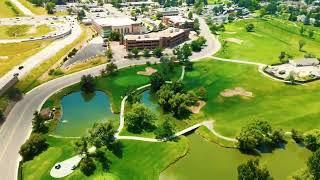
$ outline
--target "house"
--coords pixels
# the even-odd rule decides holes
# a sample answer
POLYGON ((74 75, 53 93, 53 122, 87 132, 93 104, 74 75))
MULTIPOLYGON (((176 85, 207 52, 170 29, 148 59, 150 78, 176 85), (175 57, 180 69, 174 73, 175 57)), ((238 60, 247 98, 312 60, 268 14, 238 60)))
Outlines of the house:
POLYGON ((181 16, 167 16, 163 17, 163 23, 169 26, 173 26, 172 27, 184 29, 185 28, 193 28, 194 21, 183 17, 181 16))

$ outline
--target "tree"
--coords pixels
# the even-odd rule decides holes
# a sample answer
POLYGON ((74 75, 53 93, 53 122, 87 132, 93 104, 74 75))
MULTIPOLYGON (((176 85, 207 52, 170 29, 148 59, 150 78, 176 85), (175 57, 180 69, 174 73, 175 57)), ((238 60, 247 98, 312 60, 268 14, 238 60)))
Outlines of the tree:
POLYGON ((153 54, 158 58, 160 58, 163 54, 162 55, 163 49, 159 47, 158 47, 153 50, 153 54))
POLYGON ((77 140, 74 144, 74 148, 78 153, 82 155, 86 155, 87 157, 88 153, 88 139, 85 137, 81 137, 81 138, 77 140))
POLYGON ((162 74, 167 75, 173 72, 174 70, 175 65, 173 60, 167 56, 164 56, 160 58, 160 63, 161 61, 160 67, 161 65, 161 70, 162 74))
POLYGON ((92 144, 98 148, 102 147, 106 147, 110 149, 115 142, 115 138, 114 136, 116 132, 116 131, 110 121, 103 123, 94 123, 93 127, 89 130, 89 139, 92 144))
POLYGON ((147 108, 144 105, 140 104, 133 104, 131 109, 127 114, 126 112, 125 118, 127 123, 128 129, 129 132, 136 133, 140 133, 144 131, 149 131, 153 129, 154 127, 154 121, 156 118, 155 114, 153 113, 147 108))
POLYGON ((54 12, 55 7, 55 3, 53 2, 48 2, 46 5, 46 9, 48 13, 49 14, 53 14, 54 12))
POLYGON ((113 57, 113 53, 110 47, 106 50, 105 54, 110 61, 113 57))
POLYGON ((188 17, 189 19, 193 19, 193 13, 190 11, 189 10, 188 17))
POLYGON ((315 151, 319 149, 320 147, 320 130, 316 129, 309 131, 304 134, 304 142, 306 147, 312 151, 315 151))
POLYGON ((23 157, 23 161, 31 160, 32 159, 46 149, 48 146, 44 137, 40 134, 36 133, 32 133, 30 137, 21 147, 19 151, 19 154, 23 157))
POLYGON ((250 123, 243 127, 242 128, 240 133, 236 138, 238 141, 238 145, 239 149, 245 152, 251 152, 255 150, 258 147, 262 145, 269 145, 272 141, 270 136, 272 133, 272 129, 270 124, 266 121, 263 121, 257 120, 250 123))
POLYGON ((165 78, 163 74, 158 72, 157 72, 155 73, 154 73, 150 76, 151 92, 155 92, 159 90, 162 85, 165 84, 165 78))
POLYGON ((162 20, 160 19, 164 16, 163 15, 161 12, 157 12, 156 15, 157 20, 162 20))
POLYGON ((315 180, 319 180, 320 178, 320 149, 317 150, 317 151, 313 153, 313 154, 308 160, 307 165, 310 172, 314 177, 315 180))
POLYGON ((182 46, 181 51, 183 55, 185 60, 187 60, 189 57, 190 56, 192 55, 192 50, 190 45, 186 43, 187 44, 185 44, 182 46))
POLYGON ((164 23, 160 23, 158 27, 160 29, 158 30, 162 30, 166 27, 162 24, 164 23))
POLYGON ((10 100, 17 101, 21 100, 23 95, 21 91, 19 91, 21 90, 17 88, 13 88, 8 91, 8 96, 10 100))
POLYGON ((116 31, 112 31, 109 36, 109 40, 112 41, 119 41, 120 39, 121 34, 120 33, 116 31))
POLYGON ((282 51, 279 56, 279 59, 281 63, 285 63, 288 61, 284 58, 286 58, 286 53, 282 51))
POLYGON ((110 75, 114 74, 117 70, 118 68, 116 64, 112 62, 111 62, 107 64, 106 67, 106 73, 110 75))
POLYGON ((194 21, 193 27, 194 31, 197 31, 195 32, 200 33, 198 32, 200 29, 200 23, 198 18, 197 17, 194 21))
POLYGON ((82 8, 80 11, 78 11, 77 15, 77 19, 81 21, 82 19, 83 21, 83 19, 86 15, 84 10, 82 8))
POLYGON ((172 118, 168 117, 166 118, 169 118, 165 120, 155 131, 156 138, 159 139, 167 138, 167 139, 172 137, 175 133, 175 127, 172 121, 172 118))
POLYGON ((95 90, 95 85, 94 78, 93 76, 89 74, 90 75, 83 75, 80 82, 81 88, 82 91, 86 93, 93 93, 95 90))
POLYGON ((302 134, 298 131, 294 129, 292 129, 291 132, 292 139, 297 143, 302 143, 304 140, 304 138, 302 134))
POLYGON ((197 95, 198 95, 200 99, 205 100, 207 99, 207 89, 206 91, 205 87, 201 86, 202 87, 199 87, 197 91, 197 95))
POLYGON ((300 40, 299 43, 299 51, 302 51, 303 47, 306 45, 306 41, 302 40, 300 40))
POLYGON ((287 79, 291 84, 295 84, 295 75, 294 71, 290 71, 288 76, 287 79))
POLYGON ((41 133, 46 131, 47 129, 46 125, 45 124, 45 119, 43 119, 40 115, 38 111, 35 111, 33 115, 34 115, 34 117, 32 121, 32 128, 33 132, 41 133))
POLYGON ((94 162, 91 157, 86 156, 86 157, 83 158, 80 162, 80 168, 81 172, 87 176, 89 176, 94 173, 94 172, 96 168, 96 164, 95 166, 94 162))
POLYGON ((247 24, 246 27, 246 31, 249 32, 253 32, 255 27, 254 24, 250 23, 251 24, 247 24))
POLYGON ((184 117, 190 113, 188 107, 193 105, 197 102, 197 98, 195 94, 191 92, 190 92, 186 94, 184 93, 177 93, 173 95, 171 99, 169 99, 169 104, 170 104, 172 109, 170 110, 172 111, 174 116, 178 118, 180 118, 184 117))
POLYGON ((257 159, 255 160, 250 160, 245 163, 239 165, 237 169, 238 173, 238 180, 265 180, 272 179, 269 172, 266 168, 259 167, 259 160, 257 159))
POLYGON ((191 47, 192 51, 196 52, 200 52, 201 50, 201 45, 199 41, 195 40, 191 42, 191 47))
POLYGON ((130 51, 132 52, 134 57, 137 58, 139 53, 139 49, 135 47, 136 48, 134 48, 130 51))
POLYGON ((150 57, 150 50, 146 48, 143 50, 143 56, 146 57, 150 57))

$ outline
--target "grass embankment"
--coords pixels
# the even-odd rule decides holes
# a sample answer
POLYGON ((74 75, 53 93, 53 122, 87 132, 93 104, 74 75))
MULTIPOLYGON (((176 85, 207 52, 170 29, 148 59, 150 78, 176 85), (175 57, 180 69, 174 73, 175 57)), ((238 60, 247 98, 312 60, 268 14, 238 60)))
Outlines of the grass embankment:
MULTIPOLYGON (((91 179, 157 179, 161 171, 163 171, 168 166, 175 161, 186 154, 189 146, 187 138, 182 138, 177 142, 155 143, 136 141, 122 141, 123 147, 122 157, 117 157, 109 151, 105 152, 107 158, 110 162, 109 170, 103 170, 101 163, 96 161, 97 168, 94 174, 90 178, 91 179)), ((76 154, 74 151, 72 143, 73 143, 73 139, 58 139, 51 137, 46 137, 49 144, 49 148, 34 159, 23 164, 22 169, 23 179, 52 179, 49 173, 55 163, 69 158, 76 154)), ((86 176, 81 173, 78 168, 74 173, 63 179, 89 179, 86 176)))
POLYGON ((27 8, 33 13, 36 15, 47 15, 47 12, 44 7, 39 7, 34 5, 30 2, 27 0, 18 0, 19 2, 27 8))
POLYGON ((7 18, 19 16, 22 16, 23 14, 20 10, 20 9, 15 6, 10 0, 0 0, 0 17, 3 18, 7 18))
POLYGON ((26 42, 16 43, 4 44, 0 44, 0 50, 1 48, 0 55, 1 59, 0 60, 0 76, 4 75, 6 73, 15 66, 19 65, 21 63, 27 58, 35 54, 43 49, 51 43, 53 41, 47 40, 42 41, 26 42))
POLYGON ((52 29, 50 26, 43 24, 44 25, 35 26, 27 25, 23 25, 5 26, 0 26, 0 39, 9 39, 24 38, 37 37, 48 34, 48 33, 53 31, 53 27, 52 29), (20 29, 17 31, 15 30, 20 29), (14 32, 16 33, 13 33, 14 32))
POLYGON ((195 63, 193 72, 187 72, 184 82, 188 89, 197 89, 203 85, 207 91, 207 104, 202 110, 207 118, 215 120, 215 129, 220 133, 226 136, 233 137, 237 134, 243 125, 255 119, 267 120, 276 128, 282 128, 288 132, 293 128, 303 130, 308 130, 316 128, 320 128, 320 121, 319 123, 320 113, 318 107, 320 96, 320 92, 317 90, 320 86, 319 82, 310 83, 306 86, 293 86, 269 79, 258 72, 257 67, 250 65, 239 64, 210 60, 195 63), (246 97, 238 95, 227 97, 220 95, 227 89, 233 89, 237 87, 241 87, 247 92, 252 92, 253 97, 246 97))
MULTIPOLYGON (((225 58, 245 60, 259 62, 268 64, 280 62, 278 58, 281 52, 283 51, 289 54, 295 58, 302 58, 306 52, 316 54, 314 55, 320 56, 320 35, 318 34, 320 30, 314 28, 315 34, 313 38, 308 38, 308 30, 304 33, 305 35, 300 35, 300 26, 296 24, 286 21, 280 21, 277 19, 250 19, 246 20, 241 20, 225 25, 226 31, 221 33, 220 39, 228 43, 220 50, 216 56, 225 58), (255 27, 254 32, 247 32, 245 26, 250 23, 254 24, 255 27), (299 40, 304 40, 306 44, 303 49, 307 52, 299 51, 299 40)), ((306 26, 306 29, 311 28, 306 26)))
POLYGON ((39 85, 45 82, 39 81, 40 77, 47 72, 50 68, 61 60, 63 59, 63 57, 67 55, 74 47, 79 45, 88 39, 87 35, 85 30, 81 33, 80 37, 70 44, 66 46, 57 53, 56 55, 45 61, 37 67, 32 70, 28 75, 18 82, 16 86, 24 92, 26 92, 39 85))

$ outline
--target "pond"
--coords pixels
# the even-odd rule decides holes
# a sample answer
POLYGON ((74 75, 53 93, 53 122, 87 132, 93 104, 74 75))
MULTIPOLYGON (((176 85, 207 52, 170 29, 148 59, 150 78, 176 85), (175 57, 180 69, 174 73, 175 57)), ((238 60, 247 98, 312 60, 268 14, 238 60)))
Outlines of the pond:
POLYGON ((158 115, 160 114, 161 110, 160 106, 157 102, 157 101, 152 95, 150 91, 151 90, 147 90, 141 93, 141 103, 142 103, 147 107, 153 112, 157 114, 158 115))
MULTIPOLYGON (((183 158, 161 173, 160 179, 171 180, 188 180, 199 179, 203 180, 222 179, 229 179, 227 180, 237 179, 237 165, 254 157, 240 153, 237 149, 224 148, 214 143, 206 141, 200 136, 194 133, 188 136, 191 147, 189 153, 183 158)), ((293 142, 289 142, 285 147, 285 149, 278 149, 271 153, 264 153, 260 159, 260 164, 265 165, 275 179, 287 179, 287 176, 292 175, 297 170, 303 167, 311 153, 311 152, 304 148, 299 146, 293 142)))
POLYGON ((62 136, 67 137, 76 137, 81 136, 86 134, 88 128, 91 128, 95 122, 101 122, 107 120, 117 120, 117 116, 111 112, 110 103, 110 99, 104 92, 98 91, 94 93, 89 95, 84 95, 83 93, 79 92, 72 93, 64 97, 61 102, 63 115, 56 128, 54 132, 54 135, 62 136))

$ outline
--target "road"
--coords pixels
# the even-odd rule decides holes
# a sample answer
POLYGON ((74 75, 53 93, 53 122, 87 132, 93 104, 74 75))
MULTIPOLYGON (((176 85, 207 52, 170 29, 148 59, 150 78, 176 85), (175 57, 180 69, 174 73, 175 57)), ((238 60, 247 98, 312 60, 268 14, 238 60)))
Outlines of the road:
MULTIPOLYGON (((47 98, 56 92, 64 88, 80 81, 81 76, 89 74, 95 75, 99 75, 101 69, 105 68, 104 64, 99 66, 82 71, 72 74, 64 76, 60 78, 52 80, 35 88, 26 94, 23 99, 14 106, 0 130, 0 150, 1 148, 0 157, 0 169, 1 179, 8 180, 17 179, 18 162, 20 161, 20 156, 18 153, 20 147, 30 135, 32 127, 32 120, 34 111, 39 110, 47 98)), ((207 40, 207 45, 199 55, 194 54, 191 61, 195 61, 199 58, 208 57, 217 52, 221 46, 219 42, 211 33, 208 26, 204 22, 204 20, 200 20, 201 33, 207 40)), ((159 60, 123 60, 115 62, 119 68, 126 67, 132 65, 144 64, 148 61, 154 62, 159 60)))

